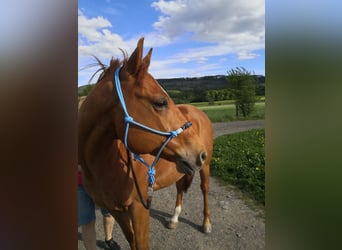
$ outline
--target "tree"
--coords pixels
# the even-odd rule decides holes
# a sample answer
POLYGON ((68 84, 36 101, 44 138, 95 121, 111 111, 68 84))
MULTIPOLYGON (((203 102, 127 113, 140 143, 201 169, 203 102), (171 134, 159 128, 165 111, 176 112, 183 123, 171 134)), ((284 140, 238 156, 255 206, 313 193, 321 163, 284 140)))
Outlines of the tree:
POLYGON ((218 90, 209 90, 205 93, 207 93, 207 97, 208 103, 209 105, 213 105, 215 103, 216 99, 216 91, 218 90))
POLYGON ((87 84, 89 85, 81 86, 78 91, 78 96, 87 96, 88 94, 92 89, 95 85, 96 84, 87 84))
POLYGON ((236 114, 237 118, 241 113, 245 117, 251 114, 254 108, 255 100, 256 102, 255 93, 255 87, 256 83, 254 78, 249 71, 242 67, 241 68, 237 67, 236 69, 232 69, 227 72, 228 74, 227 79, 232 91, 233 98, 235 99, 236 114))

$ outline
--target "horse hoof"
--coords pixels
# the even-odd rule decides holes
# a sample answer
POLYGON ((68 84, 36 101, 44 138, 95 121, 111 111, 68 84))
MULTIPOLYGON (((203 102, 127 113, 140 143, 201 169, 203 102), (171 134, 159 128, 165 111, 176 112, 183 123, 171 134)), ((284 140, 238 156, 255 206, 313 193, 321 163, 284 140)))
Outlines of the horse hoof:
POLYGON ((177 222, 169 221, 167 224, 167 228, 172 229, 178 228, 177 227, 178 223, 177 222))
POLYGON ((207 234, 207 233, 211 233, 212 232, 212 228, 211 224, 206 224, 204 225, 203 226, 203 232, 207 234))

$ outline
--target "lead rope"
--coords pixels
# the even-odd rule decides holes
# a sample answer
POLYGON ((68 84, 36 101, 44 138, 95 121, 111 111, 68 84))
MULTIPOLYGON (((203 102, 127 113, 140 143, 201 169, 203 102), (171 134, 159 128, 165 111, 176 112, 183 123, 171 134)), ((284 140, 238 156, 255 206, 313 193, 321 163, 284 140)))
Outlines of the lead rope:
POLYGON ((144 199, 141 193, 139 185, 136 177, 134 168, 133 164, 132 155, 128 149, 127 148, 128 164, 128 165, 132 171, 133 178, 136 188, 139 198, 145 209, 149 209, 151 206, 152 199, 153 195, 153 188, 149 183, 148 190, 148 197, 146 201, 144 199))

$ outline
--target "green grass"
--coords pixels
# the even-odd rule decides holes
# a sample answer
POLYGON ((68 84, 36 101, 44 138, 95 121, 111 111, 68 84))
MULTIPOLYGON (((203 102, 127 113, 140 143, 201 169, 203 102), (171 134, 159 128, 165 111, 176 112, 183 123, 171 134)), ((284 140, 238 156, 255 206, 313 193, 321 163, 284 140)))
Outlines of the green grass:
POLYGON ((208 102, 192 102, 191 104, 197 107, 203 107, 214 106, 221 105, 234 104, 235 100, 224 100, 220 101, 215 101, 215 103, 213 104, 208 104, 208 102))
POLYGON ((223 122, 228 121, 243 120, 247 120, 264 119, 265 117, 265 102, 257 102, 255 105, 255 109, 250 116, 249 116, 245 118, 241 116, 237 118, 235 115, 235 106, 234 101, 230 100, 226 101, 222 101, 221 103, 216 102, 216 105, 209 105, 206 103, 194 103, 190 103, 195 106, 196 106, 201 109, 204 113, 206 113, 209 118, 212 122, 223 122))
MULTIPOLYGON (((235 100, 223 100, 219 101, 215 101, 214 104, 208 104, 208 102, 193 102, 189 103, 197 107, 201 107, 214 106, 226 105, 230 104, 234 104, 235 102, 235 100)), ((256 97, 256 103, 261 102, 265 102, 265 96, 260 96, 256 97)))
POLYGON ((216 176, 220 179, 228 183, 236 186, 240 189, 248 194, 257 201, 264 205, 265 203, 265 129, 256 129, 253 130, 221 136, 215 139, 213 157, 211 163, 211 175, 216 176))

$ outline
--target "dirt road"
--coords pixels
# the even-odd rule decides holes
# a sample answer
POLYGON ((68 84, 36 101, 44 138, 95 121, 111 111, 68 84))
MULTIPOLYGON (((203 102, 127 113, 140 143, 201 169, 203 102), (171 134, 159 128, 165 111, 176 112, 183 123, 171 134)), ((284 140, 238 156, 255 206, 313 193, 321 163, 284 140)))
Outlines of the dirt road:
MULTIPOLYGON (((173 230, 168 229, 164 226, 173 213, 176 195, 176 189, 174 185, 154 193, 152 205, 150 212, 150 249, 157 250, 191 249, 230 250, 244 249, 249 250, 265 249, 265 213, 264 208, 247 199, 241 192, 234 187, 229 185, 222 185, 215 177, 210 177, 210 182, 209 201, 211 213, 212 233, 206 234, 201 232, 203 201, 200 186, 200 180, 199 175, 197 172, 193 182, 188 192, 184 196, 184 201, 178 227, 173 230)), ((225 134, 233 133, 256 128, 263 128, 265 124, 263 119, 255 121, 242 121, 214 124, 215 137, 225 134)), ((102 223, 102 219, 99 209, 96 213, 98 219, 96 223, 98 244, 98 249, 103 249, 103 243, 104 235, 102 223)), ((122 249, 129 249, 129 246, 123 235, 117 223, 114 227, 113 237, 122 249)), ((78 250, 84 250, 83 242, 81 240, 80 227, 79 232, 78 250)))

